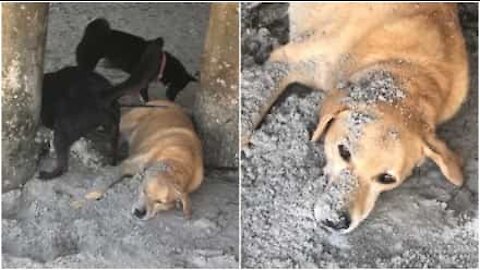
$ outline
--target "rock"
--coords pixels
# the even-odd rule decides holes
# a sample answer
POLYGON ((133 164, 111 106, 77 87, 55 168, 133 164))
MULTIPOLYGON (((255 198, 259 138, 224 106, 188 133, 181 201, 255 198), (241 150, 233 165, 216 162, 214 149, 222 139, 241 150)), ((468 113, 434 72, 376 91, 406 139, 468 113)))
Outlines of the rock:
POLYGON ((239 62, 238 55, 239 51, 238 44, 238 14, 237 3, 216 3, 211 5, 210 20, 205 43, 201 76, 201 88, 195 92, 194 117, 195 123, 203 142, 205 162, 207 166, 224 167, 238 167, 238 89, 238 70, 239 62))
POLYGON ((47 25, 48 3, 32 4, 9 3, 2 5, 2 58, 3 68, 2 73, 2 188, 3 192, 22 186, 36 171, 37 156, 40 150, 39 145, 34 142, 35 134, 39 121, 41 105, 41 84, 43 77, 43 58, 47 25))

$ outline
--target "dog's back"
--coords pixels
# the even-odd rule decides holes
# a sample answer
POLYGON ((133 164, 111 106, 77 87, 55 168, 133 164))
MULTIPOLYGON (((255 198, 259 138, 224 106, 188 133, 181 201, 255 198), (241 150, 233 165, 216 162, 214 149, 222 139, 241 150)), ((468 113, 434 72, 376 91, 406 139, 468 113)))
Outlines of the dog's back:
POLYGON ((108 90, 111 86, 107 79, 96 73, 92 72, 76 67, 66 67, 58 71, 45 74, 42 87, 42 105, 41 118, 44 125, 49 128, 53 128, 56 117, 61 117, 65 118, 71 116, 88 114, 90 111, 95 110, 94 106, 98 103, 94 101, 99 98, 102 92, 108 90))
POLYGON ((81 41, 77 47, 76 52, 77 65, 88 70, 93 70, 101 58, 105 58, 111 66, 118 68, 130 74, 137 64, 148 43, 143 38, 124 32, 111 29, 108 21, 102 18, 98 18, 88 24, 81 41))
POLYGON ((133 69, 137 64, 148 43, 142 38, 120 31, 112 30, 108 39, 105 43, 106 48, 105 55, 106 60, 114 67, 116 67, 128 73, 131 73, 133 69))
POLYGON ((144 164, 155 160, 159 160, 173 158, 178 158, 193 168, 193 178, 188 180, 189 181, 187 189, 189 192, 195 190, 201 183, 203 176, 203 167, 201 143, 196 134, 192 123, 181 107, 172 102, 161 100, 158 100, 147 103, 148 106, 159 106, 157 107, 142 107, 133 109, 122 116, 120 127, 120 133, 128 139, 129 147, 129 157, 144 159, 144 164))
POLYGON ((316 64, 315 69, 304 67, 307 73, 316 73, 307 78, 305 83, 325 90, 335 88, 337 83, 361 69, 366 69, 374 65, 389 64, 397 60, 399 66, 403 64, 404 77, 417 77, 419 68, 440 85, 436 86, 437 95, 444 98, 439 105, 442 109, 435 118, 440 121, 450 118, 458 109, 465 97, 468 87, 468 75, 465 46, 458 19, 456 6, 452 4, 379 4, 320 4, 292 3, 289 8, 291 41, 288 49, 278 50, 272 54, 273 59, 286 59, 288 63, 298 64, 312 62, 316 64), (415 68, 410 69, 405 65, 410 65, 415 68))

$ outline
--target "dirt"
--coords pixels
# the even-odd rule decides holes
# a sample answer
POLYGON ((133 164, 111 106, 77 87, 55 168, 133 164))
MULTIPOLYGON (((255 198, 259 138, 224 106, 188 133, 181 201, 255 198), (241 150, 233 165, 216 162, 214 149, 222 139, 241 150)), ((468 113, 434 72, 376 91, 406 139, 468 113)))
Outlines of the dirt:
MULTIPOLYGON (((288 91, 290 95, 276 105, 250 140, 251 145, 242 149, 241 155, 242 195, 242 266, 248 268, 388 268, 410 267, 419 268, 427 267, 478 268, 478 48, 477 4, 464 4, 459 8, 469 52, 471 81, 468 99, 455 117, 440 127, 438 131, 439 137, 443 139, 464 158, 465 185, 461 188, 456 188, 446 180, 437 167, 430 160, 414 171, 413 175, 399 188, 381 195, 372 213, 359 227, 349 234, 332 233, 319 226, 316 216, 327 210, 317 204, 328 186, 322 168, 325 163, 322 142, 313 143, 309 140, 317 120, 317 112, 325 93, 318 91, 307 91, 303 85, 292 85, 288 91)), ((265 100, 278 78, 278 68, 259 60, 265 59, 263 47, 276 47, 288 32, 288 17, 285 12, 287 4, 242 4, 242 32, 251 34, 242 40, 242 132, 247 131, 256 115, 250 108, 256 108, 265 100), (258 19, 258 14, 272 14, 268 21, 273 23, 276 29, 258 19), (277 29, 283 25, 283 32, 277 29)), ((388 99, 402 97, 388 95, 388 99)))
POLYGON ((342 90, 347 92, 344 102, 350 106, 354 106, 359 103, 372 104, 379 102, 388 103, 392 103, 405 98, 405 94, 395 81, 392 75, 384 71, 375 71, 377 72, 372 72, 361 78, 358 82, 354 82, 342 89, 342 90))
MULTIPOLYGON (((9 268, 168 268, 237 268, 239 257, 238 172, 234 170, 215 170, 207 167, 204 183, 191 197, 193 212, 191 220, 186 220, 180 208, 159 214, 149 221, 138 220, 131 214, 133 205, 136 201, 140 179, 135 177, 124 181, 112 187, 100 201, 85 200, 84 196, 95 187, 103 186, 115 174, 116 168, 106 165, 109 157, 108 138, 100 129, 75 143, 72 147, 68 172, 59 178, 46 182, 41 181, 34 177, 21 188, 2 194, 2 267, 9 268)), ((164 37, 166 48, 182 61, 188 70, 194 73, 198 70, 208 18, 209 4, 156 4, 152 3, 134 4, 130 3, 94 4, 51 3, 45 61, 45 72, 54 71, 66 65, 75 65, 74 50, 82 35, 84 27, 91 19, 101 16, 110 21, 112 27, 135 33, 146 38, 164 37)), ((193 101, 193 92, 199 84, 192 83, 179 95, 180 103, 189 109, 193 101)), ((118 82, 127 77, 124 73, 99 67, 97 71, 105 75, 113 82, 118 82)), ((53 168, 54 156, 52 151, 46 151, 47 155, 40 160, 39 168, 53 168)), ((41 145, 51 140, 51 132, 41 130, 35 141, 41 145)), ((163 85, 152 84, 149 91, 155 97, 164 97, 163 85)))

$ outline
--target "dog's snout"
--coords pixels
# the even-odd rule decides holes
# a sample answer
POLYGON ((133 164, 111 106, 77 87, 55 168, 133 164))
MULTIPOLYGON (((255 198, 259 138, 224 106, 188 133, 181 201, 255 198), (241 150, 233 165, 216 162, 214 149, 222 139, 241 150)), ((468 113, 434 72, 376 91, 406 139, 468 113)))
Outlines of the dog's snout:
POLYGON ((134 216, 140 219, 142 219, 146 214, 146 209, 141 209, 135 208, 133 212, 134 216))
POLYGON ((345 212, 342 212, 335 221, 330 220, 328 219, 324 221, 324 224, 330 228, 331 228, 338 231, 339 230, 344 230, 349 228, 351 223, 351 219, 349 214, 345 212))

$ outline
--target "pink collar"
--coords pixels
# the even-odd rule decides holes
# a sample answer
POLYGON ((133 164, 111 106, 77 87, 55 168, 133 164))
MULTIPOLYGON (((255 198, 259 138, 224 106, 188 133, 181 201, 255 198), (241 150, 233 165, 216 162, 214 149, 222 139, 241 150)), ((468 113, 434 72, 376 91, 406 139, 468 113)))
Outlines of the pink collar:
POLYGON ((165 52, 162 52, 160 66, 159 74, 158 74, 157 78, 158 82, 159 80, 160 82, 163 77, 163 74, 165 69, 166 63, 166 57, 165 52))

